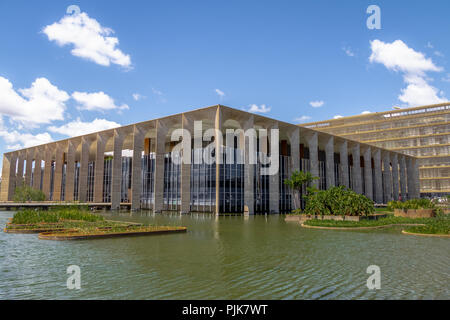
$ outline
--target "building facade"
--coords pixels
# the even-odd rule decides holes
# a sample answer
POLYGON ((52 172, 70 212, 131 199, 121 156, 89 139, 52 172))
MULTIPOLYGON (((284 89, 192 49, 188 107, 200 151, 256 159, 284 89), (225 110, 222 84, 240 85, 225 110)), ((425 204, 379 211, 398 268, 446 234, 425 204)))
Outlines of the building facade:
POLYGON ((347 186, 381 204, 393 200, 419 197, 419 184, 416 158, 325 133, 223 106, 218 105, 184 113, 64 140, 4 154, 0 201, 12 201, 16 187, 26 185, 42 190, 50 201, 78 201, 82 203, 108 204, 113 209, 119 209, 121 205, 129 205, 133 210, 146 209, 161 211, 231 213, 242 213, 257 214, 290 212, 293 208, 292 193, 283 182, 293 170, 307 170, 321 179, 314 182, 320 190, 337 185, 347 186), (275 174, 263 174, 273 163, 277 164, 275 174), (215 162, 204 161, 207 153, 217 158, 215 162), (191 137, 201 136, 200 143, 191 137), (269 165, 265 159, 271 159, 269 165))
POLYGON ((304 124, 300 126, 343 137, 418 158, 420 175, 420 191, 422 196, 432 197, 450 194, 450 103, 381 112, 304 124))

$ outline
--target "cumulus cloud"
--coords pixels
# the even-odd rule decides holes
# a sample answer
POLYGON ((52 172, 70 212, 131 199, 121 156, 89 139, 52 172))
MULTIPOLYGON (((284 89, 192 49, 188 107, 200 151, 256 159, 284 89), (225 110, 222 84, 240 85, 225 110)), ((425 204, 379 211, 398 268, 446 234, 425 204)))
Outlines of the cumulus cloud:
POLYGON ((342 49, 345 53, 346 55, 350 57, 354 57, 355 55, 351 48, 349 47, 343 47, 342 49))
POLYGON ((324 101, 311 101, 310 104, 312 107, 317 108, 318 108, 324 105, 324 101))
POLYGON ((53 138, 47 132, 34 135, 30 133, 21 133, 15 130, 13 131, 2 129, 0 131, 0 135, 4 140, 7 144, 7 149, 11 150, 15 150, 19 149, 32 147, 35 146, 52 142, 53 138))
POLYGON ((219 89, 215 89, 216 94, 220 97, 223 98, 225 95, 225 93, 219 89))
POLYGON ((55 120, 63 120, 66 107, 65 103, 70 97, 65 91, 60 90, 45 78, 37 78, 32 84, 30 88, 15 90, 11 82, 7 78, 0 77, 0 114, 8 116, 13 120, 32 125, 49 123, 55 120))
POLYGON ((125 104, 121 105, 116 105, 114 100, 109 96, 103 92, 90 93, 82 92, 75 92, 72 94, 72 98, 79 103, 78 109, 82 110, 95 111, 104 111, 117 109, 120 110, 129 109, 129 106, 125 104))
POLYGON ((370 111, 364 111, 360 114, 366 115, 364 114, 369 114, 372 112, 370 111))
POLYGON ((332 118, 335 119, 339 119, 344 117, 341 115, 336 115, 332 118))
POLYGON ((52 126, 47 129, 52 132, 57 133, 71 137, 79 136, 91 133, 110 129, 120 127, 118 123, 104 119, 96 119, 91 122, 84 122, 77 118, 76 120, 65 124, 59 127, 52 126))
POLYGON ((385 43, 379 40, 374 40, 370 43, 372 52, 369 61, 372 63, 378 63, 383 64, 386 68, 395 72, 401 72, 407 87, 401 90, 401 93, 398 98, 407 106, 411 107, 416 106, 441 103, 447 100, 439 90, 428 83, 427 72, 440 72, 443 68, 436 66, 430 58, 426 58, 424 54, 408 47, 403 41, 397 40, 391 43, 385 43))
POLYGON ((133 93, 135 94, 132 94, 133 99, 136 101, 138 101, 145 98, 144 96, 138 93, 133 93))
POLYGON ((257 104, 252 104, 248 110, 248 112, 257 113, 267 113, 271 111, 271 107, 269 107, 264 104, 260 105, 262 106, 255 105, 257 104))
POLYGON ((309 116, 304 115, 300 117, 293 119, 297 122, 303 122, 311 119, 311 117, 309 116))
POLYGON ((103 66, 110 66, 111 63, 129 68, 131 65, 131 59, 129 55, 125 54, 117 48, 119 41, 117 37, 110 36, 115 32, 112 29, 104 27, 96 20, 89 17, 85 12, 77 14, 64 16, 60 21, 44 27, 42 32, 47 35, 49 41, 55 41, 59 46, 72 45, 71 53, 75 56, 89 60, 103 66))

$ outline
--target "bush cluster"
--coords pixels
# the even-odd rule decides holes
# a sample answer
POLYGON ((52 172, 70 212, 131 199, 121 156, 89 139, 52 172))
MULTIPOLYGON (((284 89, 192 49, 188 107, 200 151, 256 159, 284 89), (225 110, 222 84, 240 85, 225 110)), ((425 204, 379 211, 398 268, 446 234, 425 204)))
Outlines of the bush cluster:
POLYGON ((18 211, 14 216, 12 222, 14 224, 22 224, 43 223, 41 222, 49 223, 53 223, 70 220, 93 222, 103 221, 105 219, 101 216, 90 213, 86 208, 81 208, 66 206, 54 208, 47 210, 41 210, 26 209, 18 211))
POLYGON ((46 198, 44 193, 41 190, 35 189, 29 186, 22 186, 16 188, 15 193, 13 199, 14 202, 20 202, 39 201, 45 201, 46 198))
POLYGON ((311 194, 306 197, 306 205, 304 213, 314 215, 340 215, 361 216, 373 214, 375 210, 373 201, 366 197, 342 186, 337 187, 333 187, 327 190, 318 191, 311 194))
POLYGON ((404 202, 398 201, 390 201, 388 204, 388 210, 401 209, 405 210, 410 209, 435 209, 436 207, 434 203, 430 200, 425 198, 421 199, 414 199, 408 200, 404 202))

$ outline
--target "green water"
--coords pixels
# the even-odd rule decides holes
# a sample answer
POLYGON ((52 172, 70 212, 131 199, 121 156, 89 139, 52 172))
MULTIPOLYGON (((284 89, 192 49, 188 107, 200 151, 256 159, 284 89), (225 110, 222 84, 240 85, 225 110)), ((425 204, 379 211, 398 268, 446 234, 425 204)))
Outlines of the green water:
MULTIPOLYGON (((229 217, 217 217, 206 215, 179 215, 143 213, 106 215, 116 220, 136 221, 164 225, 181 225, 189 228, 186 234, 122 238, 72 242, 65 242, 37 240, 37 235, 6 234, 0 231, 0 299, 388 299, 450 299, 450 239, 428 238, 402 235, 399 228, 373 231, 332 231, 303 229, 296 223, 286 223, 283 216, 229 217), (70 265, 78 265, 81 269, 81 290, 69 290, 66 286, 66 268, 70 265), (381 270, 381 290, 369 290, 365 284, 370 275, 365 272, 369 265, 378 265, 381 270)), ((12 212, 0 212, 0 227, 3 228, 12 212)))

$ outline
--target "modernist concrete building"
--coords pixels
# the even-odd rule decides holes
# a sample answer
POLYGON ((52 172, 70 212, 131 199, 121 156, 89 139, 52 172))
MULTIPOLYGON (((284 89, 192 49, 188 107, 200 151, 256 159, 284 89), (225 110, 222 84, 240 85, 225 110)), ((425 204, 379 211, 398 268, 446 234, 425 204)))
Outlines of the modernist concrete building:
POLYGON ((439 196, 450 194, 450 103, 433 105, 374 113, 304 124, 300 126, 328 133, 404 154, 417 157, 420 171, 420 187, 422 196, 439 196))
POLYGON ((248 214, 288 212, 292 209, 291 192, 283 182, 293 170, 308 170, 320 178, 316 183, 321 190, 336 185, 345 185, 379 203, 385 203, 392 199, 416 198, 419 194, 417 162, 415 158, 329 134, 223 106, 218 105, 184 113, 64 140, 4 154, 0 200, 12 201, 15 187, 25 184, 42 190, 50 201, 74 201, 106 204, 116 209, 125 204, 134 209, 152 209, 156 211, 174 210, 184 213, 190 212, 241 213, 248 209, 248 214), (187 141, 198 135, 210 133, 211 141, 189 144, 192 161, 198 159, 206 145, 224 146, 223 160, 211 164, 203 161, 194 161, 190 164, 174 161, 189 154, 178 149, 171 134, 180 129, 186 129, 179 138, 187 141), (273 175, 260 175, 267 164, 259 160, 256 164, 251 164, 252 153, 272 156, 275 144, 271 141, 279 141, 279 170, 273 175), (245 161, 230 164, 231 157, 245 161), (248 134, 252 128, 259 132, 258 136, 248 134), (202 129, 196 128, 196 121, 202 121, 202 129), (231 129, 235 130, 231 138, 226 132, 231 129), (269 137, 265 136, 260 129, 267 129, 269 137), (269 129, 278 129, 278 137, 269 129))

